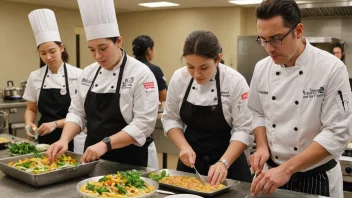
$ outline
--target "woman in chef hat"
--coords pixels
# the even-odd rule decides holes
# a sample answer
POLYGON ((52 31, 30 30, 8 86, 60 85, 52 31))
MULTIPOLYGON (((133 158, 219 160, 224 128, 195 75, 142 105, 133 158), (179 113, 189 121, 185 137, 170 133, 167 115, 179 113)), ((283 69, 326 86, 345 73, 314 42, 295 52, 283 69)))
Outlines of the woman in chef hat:
POLYGON ((127 55, 125 51, 121 48, 122 42, 117 23, 113 0, 78 0, 80 10, 89 48, 96 62, 85 68, 78 82, 77 93, 71 104, 66 120, 65 128, 60 140, 48 149, 47 154, 51 161, 61 154, 67 151, 68 142, 83 128, 87 127, 87 138, 85 144, 85 151, 81 161, 88 162, 101 158, 112 161, 141 166, 158 168, 156 150, 151 134, 155 127, 158 109, 158 88, 154 75, 146 65, 127 55))
MULTIPOLYGON (((27 108, 25 113, 26 133, 29 137, 38 137, 39 143, 51 144, 60 139, 65 119, 71 100, 75 94, 75 86, 82 70, 67 63, 68 59, 68 55, 63 44, 61 42, 60 36, 54 12, 48 9, 39 9, 31 12, 28 16, 35 38, 38 51, 42 62, 46 64, 45 66, 32 72, 29 77, 23 98, 27 100, 27 108), (38 110, 41 115, 40 119, 38 123, 38 128, 34 123, 38 110)), ((69 145, 69 150, 73 151, 73 140, 69 145)), ((81 142, 81 145, 77 144, 77 149, 82 146, 83 142, 81 142)), ((83 133, 79 136, 85 136, 83 133)))

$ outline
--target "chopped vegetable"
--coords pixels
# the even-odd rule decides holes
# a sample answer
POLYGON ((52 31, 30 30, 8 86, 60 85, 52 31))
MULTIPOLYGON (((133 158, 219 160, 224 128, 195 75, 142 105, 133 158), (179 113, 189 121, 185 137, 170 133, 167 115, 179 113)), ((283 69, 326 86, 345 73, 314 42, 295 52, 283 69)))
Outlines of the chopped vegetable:
POLYGON ((127 190, 122 186, 117 184, 114 186, 119 190, 117 191, 121 194, 127 194, 127 190))
POLYGON ((89 190, 94 191, 95 187, 96 186, 88 183, 87 184, 86 189, 89 190))
POLYGON ((158 182, 163 178, 166 176, 166 172, 164 169, 160 174, 160 175, 155 173, 153 174, 154 173, 149 174, 149 178, 150 178, 155 181, 158 182))
POLYGON ((99 182, 103 182, 108 180, 109 179, 105 176, 103 177, 100 179, 99 178, 99 182))
POLYGON ((97 191, 100 195, 104 192, 110 192, 107 188, 103 187, 98 187, 100 188, 96 188, 96 193, 97 191))
POLYGON ((31 144, 26 142, 21 142, 23 143, 16 144, 18 143, 8 144, 6 146, 11 154, 15 154, 19 155, 28 154, 35 152, 37 152, 37 150, 35 146, 31 144))

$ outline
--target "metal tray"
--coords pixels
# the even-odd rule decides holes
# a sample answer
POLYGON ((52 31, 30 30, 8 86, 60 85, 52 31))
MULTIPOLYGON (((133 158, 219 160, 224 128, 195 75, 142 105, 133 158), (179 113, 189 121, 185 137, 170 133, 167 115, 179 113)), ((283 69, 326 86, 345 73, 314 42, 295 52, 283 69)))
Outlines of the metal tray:
POLYGON ((7 134, 1 134, 0 137, 3 137, 9 139, 7 140, 9 141, 0 143, 0 149, 6 149, 6 145, 10 143, 15 140, 15 137, 7 134))
MULTIPOLYGON (((223 184, 227 187, 216 191, 210 192, 203 192, 192 190, 185 188, 172 185, 166 184, 160 182, 159 184, 161 187, 165 187, 171 189, 177 190, 178 191, 185 192, 198 195, 205 197, 212 197, 216 195, 220 194, 227 191, 228 190, 232 187, 241 183, 238 181, 228 179, 227 178, 223 184)), ((196 175, 192 173, 185 172, 174 170, 166 169, 161 169, 161 170, 149 172, 142 174, 143 177, 145 177, 149 178, 149 174, 154 173, 160 174, 163 170, 167 171, 166 172, 166 175, 171 176, 185 176, 196 177, 196 175)))
MULTIPOLYGON (((91 173, 95 166, 98 161, 91 162, 79 165, 75 167, 70 167, 58 170, 51 171, 46 173, 36 174, 32 174, 8 165, 8 163, 12 161, 15 162, 21 159, 35 157, 34 154, 29 154, 27 155, 23 155, 19 156, 0 159, 0 169, 3 173, 7 175, 15 178, 29 184, 37 187, 51 184, 59 182, 66 180, 83 176, 91 173)), ((82 155, 76 153, 70 152, 66 152, 65 155, 73 157, 78 162, 82 156, 82 155)), ((41 154, 45 155, 45 151, 41 154)))
MULTIPOLYGON (((87 183, 88 182, 96 181, 105 176, 95 176, 97 177, 93 177, 83 180, 77 184, 76 188, 80 195, 86 198, 96 198, 99 196, 95 196, 84 193, 80 191, 81 187, 87 183)), ((159 184, 153 180, 149 179, 150 178, 141 177, 148 185, 153 186, 155 187, 154 191, 146 195, 135 197, 133 198, 145 198, 153 196, 156 192, 156 191, 159 187, 159 184)))

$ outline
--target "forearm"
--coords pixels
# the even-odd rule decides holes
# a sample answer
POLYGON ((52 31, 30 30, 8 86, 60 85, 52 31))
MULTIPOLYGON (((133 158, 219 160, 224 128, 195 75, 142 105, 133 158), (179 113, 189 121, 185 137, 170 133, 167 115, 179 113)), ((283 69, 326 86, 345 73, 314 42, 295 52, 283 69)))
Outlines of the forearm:
POLYGON ((166 101, 167 90, 165 89, 161 90, 159 92, 159 101, 161 102, 166 101))
POLYGON ((225 159, 229 164, 230 165, 241 155, 247 146, 243 143, 239 141, 234 140, 233 142, 232 140, 229 146, 226 151, 221 158, 221 159, 225 159))
POLYGON ((33 112, 32 110, 26 109, 24 116, 24 118, 26 126, 29 125, 35 121, 37 112, 33 112))
POLYGON ((269 150, 268 145, 268 143, 266 133, 266 128, 264 127, 258 127, 253 130, 256 142, 256 150, 260 150, 262 149, 267 151, 269 150))
POLYGON ((121 131, 111 136, 110 137, 112 149, 116 149, 125 147, 132 144, 135 144, 137 141, 130 136, 129 134, 124 131, 121 131))
POLYGON ((64 119, 58 120, 56 120, 57 126, 57 128, 64 128, 65 122, 65 117, 64 119))
POLYGON ((184 134, 182 130, 183 129, 178 128, 174 128, 170 130, 169 130, 168 134, 168 138, 169 136, 170 138, 175 144, 178 148, 180 151, 182 148, 189 147, 190 147, 189 143, 187 141, 184 136, 184 134))
POLYGON ((68 143, 77 135, 80 133, 81 129, 79 125, 73 122, 69 122, 65 123, 62 134, 60 140, 63 140, 67 142, 68 143))
POLYGON ((301 153, 292 158, 284 163, 282 165, 286 171, 287 171, 291 174, 303 170, 316 164, 323 160, 331 154, 323 147, 318 143, 317 142, 313 142, 310 146, 301 153))

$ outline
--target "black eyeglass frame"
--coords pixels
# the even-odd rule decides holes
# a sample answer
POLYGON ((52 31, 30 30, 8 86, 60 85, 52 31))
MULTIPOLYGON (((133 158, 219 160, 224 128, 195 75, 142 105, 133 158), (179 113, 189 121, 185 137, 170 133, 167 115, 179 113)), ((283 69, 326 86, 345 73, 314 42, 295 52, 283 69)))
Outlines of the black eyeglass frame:
POLYGON ((273 38, 269 40, 262 40, 260 36, 257 37, 256 41, 259 45, 263 47, 269 43, 273 46, 275 47, 283 45, 282 44, 283 39, 284 39, 296 28, 298 24, 297 24, 291 28, 282 38, 278 39, 273 38), (274 44, 273 40, 274 41, 278 41, 279 42, 278 44, 274 44))

